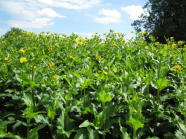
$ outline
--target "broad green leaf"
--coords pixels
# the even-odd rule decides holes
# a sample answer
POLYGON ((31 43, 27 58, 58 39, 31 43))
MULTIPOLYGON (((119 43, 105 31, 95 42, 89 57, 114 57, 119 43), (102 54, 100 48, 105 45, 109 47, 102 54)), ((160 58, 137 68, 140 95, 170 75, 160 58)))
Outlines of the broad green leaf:
POLYGON ((155 137, 149 137, 146 139, 159 139, 161 138, 155 137))
POLYGON ((31 63, 33 64, 31 65, 36 65, 39 60, 43 58, 47 58, 49 56, 45 55, 39 55, 38 57, 34 59, 31 63))
POLYGON ((39 135, 38 137, 38 130, 39 130, 45 127, 47 124, 43 124, 41 125, 40 125, 34 128, 29 131, 29 135, 30 139, 38 139, 39 135))
POLYGON ((121 137, 124 139, 130 139, 130 137, 125 128, 121 126, 120 119, 119 117, 119 122, 120 130, 122 134, 121 137))
POLYGON ((15 135, 12 133, 8 133, 4 134, 0 134, 0 138, 4 138, 17 139, 22 139, 20 136, 16 135, 15 135))
POLYGON ((179 121, 178 122, 178 126, 179 128, 182 132, 185 137, 186 135, 186 127, 184 123, 179 121))
POLYGON ((89 139, 99 139, 99 137, 96 131, 91 128, 88 126, 87 128, 89 135, 88 133, 89 139))
POLYGON ((21 125, 21 121, 17 120, 15 124, 13 126, 13 131, 15 134, 15 129, 19 126, 21 125))
POLYGON ((142 125, 141 121, 135 119, 130 117, 128 121, 125 123, 128 124, 130 126, 136 131, 139 129, 137 128, 143 127, 143 123, 142 125))
POLYGON ((185 137, 181 131, 179 130, 178 129, 175 133, 176 139, 184 139, 185 137))
POLYGON ((36 123, 44 123, 49 124, 49 121, 47 115, 42 114, 44 115, 40 114, 36 116, 35 119, 36 123))
POLYGON ((29 84, 32 89, 38 85, 34 82, 36 81, 30 81, 29 84))
POLYGON ((106 120, 109 120, 110 116, 112 116, 114 114, 115 110, 115 105, 110 105, 112 106, 107 106, 103 111, 99 113, 99 119, 96 119, 99 121, 97 121, 99 124, 100 129, 101 127, 102 126, 105 121, 106 123, 106 120))
POLYGON ((69 101, 70 99, 71 101, 71 91, 69 91, 65 96, 65 100, 69 101))
POLYGON ((155 84, 158 88, 159 92, 160 91, 167 87, 168 85, 169 87, 169 84, 168 79, 164 77, 165 78, 159 78, 155 83, 155 84))
POLYGON ((14 122, 15 121, 0 121, 0 134, 6 134, 7 130, 7 125, 14 122))
POLYGON ((102 102, 104 105, 106 102, 110 102, 112 98, 111 97, 108 93, 104 93, 106 92, 104 91, 103 90, 101 94, 99 94, 98 99, 98 101, 102 102))
POLYGON ((29 113, 25 115, 25 118, 30 118, 30 119, 34 118, 40 113, 45 113, 43 112, 38 112, 34 113, 29 113))
POLYGON ((64 113, 62 112, 57 121, 58 121, 59 126, 64 129, 64 113))
POLYGON ((89 139, 88 132, 85 128, 82 128, 78 130, 74 138, 75 139, 89 139))
POLYGON ((58 133, 64 135, 65 135, 68 139, 72 133, 73 131, 74 133, 74 130, 66 131, 62 128, 59 128, 58 126, 58 133))
POLYGON ((53 120, 56 114, 55 109, 52 109, 54 108, 50 105, 48 110, 48 114, 49 118, 53 120))
POLYGON ((65 76, 62 77, 67 81, 71 88, 73 87, 69 79, 65 76))
POLYGON ((22 79, 24 85, 26 85, 30 83, 31 79, 30 80, 27 74, 23 72, 24 73, 22 73, 20 78, 22 79))
POLYGON ((84 83, 83 84, 83 89, 88 87, 89 83, 93 82, 93 80, 91 79, 85 79, 84 83))
POLYGON ((14 121, 0 121, 0 128, 4 128, 9 124, 14 123, 14 121))
POLYGON ((86 120, 79 126, 80 128, 83 127, 93 126, 95 125, 87 120, 86 120))
POLYGON ((22 98, 26 105, 28 106, 32 106, 33 104, 32 96, 30 94, 24 93, 22 98))

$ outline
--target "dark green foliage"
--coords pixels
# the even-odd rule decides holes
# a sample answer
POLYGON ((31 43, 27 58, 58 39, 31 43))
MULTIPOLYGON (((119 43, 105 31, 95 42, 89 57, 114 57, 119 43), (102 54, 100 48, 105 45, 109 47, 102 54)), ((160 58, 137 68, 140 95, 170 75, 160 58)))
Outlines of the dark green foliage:
POLYGON ((142 8, 147 9, 148 13, 144 14, 141 15, 140 20, 135 20, 132 24, 133 27, 134 25, 134 29, 139 32, 140 31, 144 28, 147 33, 146 39, 148 42, 148 37, 149 35, 153 35, 154 37, 158 37, 158 41, 163 43, 167 42, 165 40, 165 38, 174 37, 176 42, 177 41, 182 40, 186 40, 186 33, 185 35, 186 29, 186 15, 185 17, 186 9, 186 1, 184 0, 150 0, 143 6, 145 7, 142 8))
POLYGON ((17 28, 13 27, 12 29, 11 27, 11 30, 7 32, 2 36, 5 38, 7 38, 12 35, 12 31, 13 32, 17 35, 18 35, 18 36, 23 34, 22 31, 24 30, 17 28))

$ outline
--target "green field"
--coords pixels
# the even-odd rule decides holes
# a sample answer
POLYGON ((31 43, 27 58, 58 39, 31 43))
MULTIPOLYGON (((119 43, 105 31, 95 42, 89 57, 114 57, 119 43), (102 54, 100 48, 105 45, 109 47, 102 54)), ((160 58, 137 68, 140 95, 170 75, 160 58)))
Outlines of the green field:
POLYGON ((186 47, 183 41, 175 42, 173 37, 167 39, 167 44, 160 44, 152 35, 150 38, 152 42, 148 43, 144 40, 144 32, 134 34, 135 37, 125 41, 124 34, 110 30, 110 32, 105 34, 103 40, 97 32, 90 38, 84 38, 74 34, 69 36, 62 34, 43 32, 37 34, 28 31, 24 31, 18 36, 13 31, 9 37, 0 39, 0 138, 27 139, 64 139, 68 138, 73 139, 173 139, 182 139, 186 137, 186 59, 186 47))

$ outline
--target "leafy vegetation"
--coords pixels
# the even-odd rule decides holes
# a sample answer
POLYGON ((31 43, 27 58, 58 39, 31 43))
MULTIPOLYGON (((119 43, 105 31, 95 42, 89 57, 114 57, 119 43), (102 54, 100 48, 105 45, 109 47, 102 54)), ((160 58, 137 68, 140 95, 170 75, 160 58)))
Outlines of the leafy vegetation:
POLYGON ((165 37, 168 38, 174 36, 176 42, 177 41, 182 40, 186 40, 186 34, 184 33, 186 30, 186 18, 184 15, 184 14, 186 11, 186 1, 184 0, 178 0, 180 1, 172 0, 150 0, 144 5, 143 9, 147 12, 144 14, 142 14, 139 20, 135 20, 132 24, 134 27, 136 31, 140 31, 144 29, 147 33, 148 34, 146 38, 147 41, 150 41, 149 38, 150 35, 154 35, 152 36, 157 37, 157 41, 164 43, 166 43, 166 41, 165 37))
POLYGON ((21 31, 22 35, 17 35, 13 32, 6 38, 0 38, 0 104, 0 138, 29 139, 36 139, 40 138, 51 139, 65 138, 84 139, 141 139, 145 138, 152 139, 182 139, 186 137, 186 86, 185 82, 186 60, 186 48, 183 41, 175 42, 173 37, 167 40, 167 44, 162 44, 156 41, 152 35, 150 38, 152 42, 148 43, 144 40, 145 32, 140 33, 126 42, 124 38, 124 34, 110 30, 108 34, 104 33, 106 39, 101 39, 97 32, 90 38, 84 38, 74 34, 67 36, 63 34, 59 34, 47 32, 42 32, 38 35, 32 32, 26 31, 21 31))

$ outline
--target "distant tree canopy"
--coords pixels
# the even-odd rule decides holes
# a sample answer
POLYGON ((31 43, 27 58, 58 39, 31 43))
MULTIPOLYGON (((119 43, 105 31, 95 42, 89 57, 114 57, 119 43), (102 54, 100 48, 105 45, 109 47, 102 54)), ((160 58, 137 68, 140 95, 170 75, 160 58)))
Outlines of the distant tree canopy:
POLYGON ((147 42, 148 40, 149 35, 153 35, 154 37, 158 37, 157 41, 164 43, 166 42, 164 38, 174 37, 174 41, 185 40, 186 42, 186 0, 150 0, 145 4, 146 5, 142 8, 147 10, 146 14, 142 14, 140 17, 140 20, 136 20, 130 25, 134 26, 134 29, 138 32, 142 31, 144 27, 147 34, 146 37, 147 42))
POLYGON ((8 38, 11 34, 11 32, 13 32, 17 35, 22 35, 22 32, 23 30, 18 28, 13 27, 12 29, 11 27, 11 30, 6 32, 3 36, 4 38, 8 38), (21 31, 21 30, 22 30, 22 31, 21 31))

